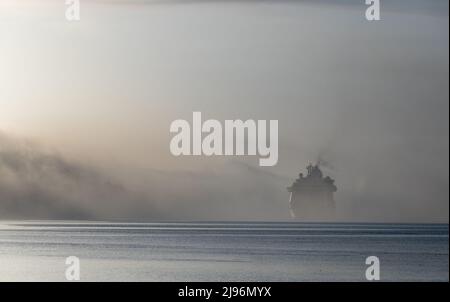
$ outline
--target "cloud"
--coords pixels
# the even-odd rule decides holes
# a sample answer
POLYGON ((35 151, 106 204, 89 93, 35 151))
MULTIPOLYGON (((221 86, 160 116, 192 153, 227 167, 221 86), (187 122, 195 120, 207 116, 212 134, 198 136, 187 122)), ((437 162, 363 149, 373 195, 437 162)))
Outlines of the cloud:
POLYGON ((145 177, 146 183, 145 190, 134 190, 115 180, 121 177, 108 177, 97 169, 75 162, 69 161, 59 154, 48 152, 34 142, 0 133, 0 219, 78 219, 101 220, 168 220, 263 219, 279 219, 288 218, 287 197, 283 184, 283 179, 271 173, 262 172, 258 168, 237 162, 229 168, 224 167, 219 171, 177 171, 173 172, 150 170, 145 177))
POLYGON ((157 216, 156 214, 143 196, 128 190, 120 184, 114 182, 95 170, 77 163, 69 162, 59 155, 45 151, 34 142, 12 137, 0 132, 0 218, 47 219, 111 219, 131 216, 136 218, 143 217, 149 218, 157 216))
MULTIPOLYGON (((289 219, 287 188, 295 178, 295 174, 289 177, 249 164, 244 159, 216 163, 207 169, 164 171, 148 169, 144 175, 132 175, 143 181, 143 186, 130 185, 130 173, 107 174, 101 169, 66 159, 57 153, 48 151, 34 142, 0 133, 0 219, 74 219, 140 221, 175 220, 280 220, 289 219)), ((336 196, 338 221, 443 222, 448 221, 448 178, 437 161, 429 161, 428 168, 416 162, 415 167, 411 168, 411 156, 406 155, 401 159, 397 157, 396 162, 385 160, 382 166, 377 157, 368 158, 361 153, 349 150, 348 143, 344 140, 325 152, 332 155, 329 165, 336 166, 336 170, 330 172, 335 179, 338 189, 336 196), (411 174, 414 169, 421 172, 411 174)), ((398 149, 399 155, 405 149, 398 149)))

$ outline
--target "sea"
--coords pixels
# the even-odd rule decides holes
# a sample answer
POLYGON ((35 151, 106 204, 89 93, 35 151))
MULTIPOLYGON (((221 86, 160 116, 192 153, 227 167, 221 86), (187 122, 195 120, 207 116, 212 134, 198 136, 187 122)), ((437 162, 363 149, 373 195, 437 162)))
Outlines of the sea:
POLYGON ((80 281, 257 281, 265 282, 284 281, 367 281, 366 272, 373 269, 373 262, 366 263, 367 257, 374 256, 379 260, 379 281, 449 281, 449 224, 388 224, 269 222, 180 222, 124 223, 62 221, 0 221, 0 281, 66 281, 67 271, 74 268, 71 262, 66 263, 69 257, 78 257, 80 281))

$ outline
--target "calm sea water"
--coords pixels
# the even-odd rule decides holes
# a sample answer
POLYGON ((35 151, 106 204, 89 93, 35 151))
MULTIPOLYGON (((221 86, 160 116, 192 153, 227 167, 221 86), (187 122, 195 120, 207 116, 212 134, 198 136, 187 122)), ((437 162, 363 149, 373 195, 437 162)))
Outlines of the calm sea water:
POLYGON ((81 262, 81 281, 365 281, 365 258, 374 254, 380 259, 381 281, 449 281, 449 224, 434 225, 416 224, 328 224, 294 223, 143 223, 136 224, 121 223, 33 222, 0 222, 0 281, 65 281, 65 257, 78 256, 81 262))

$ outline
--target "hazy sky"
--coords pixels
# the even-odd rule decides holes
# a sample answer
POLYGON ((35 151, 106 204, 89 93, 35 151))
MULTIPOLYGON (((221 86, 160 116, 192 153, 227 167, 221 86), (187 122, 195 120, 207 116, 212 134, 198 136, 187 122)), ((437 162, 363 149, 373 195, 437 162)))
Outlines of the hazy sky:
POLYGON ((81 21, 66 22, 64 0, 40 1, 0 0, 0 218, 181 219, 288 219, 288 193, 286 189, 309 162, 314 162, 320 157, 332 165, 325 172, 335 178, 338 191, 335 196, 340 220, 385 221, 448 222, 449 204, 449 35, 448 0, 382 1, 380 22, 366 22, 364 0, 325 1, 81 1, 81 21), (192 119, 192 111, 201 111, 205 119, 279 119, 279 165, 260 169, 257 157, 173 157, 169 151, 169 124, 177 118, 192 119))

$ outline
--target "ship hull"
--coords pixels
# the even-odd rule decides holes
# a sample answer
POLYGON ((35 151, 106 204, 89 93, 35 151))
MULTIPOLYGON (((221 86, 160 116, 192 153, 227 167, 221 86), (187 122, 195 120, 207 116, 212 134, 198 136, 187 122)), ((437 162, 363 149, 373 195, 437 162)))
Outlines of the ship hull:
POLYGON ((316 194, 299 194, 295 192, 291 192, 290 197, 290 212, 292 217, 299 220, 306 221, 335 221, 335 204, 333 199, 331 195, 326 193, 316 194))

